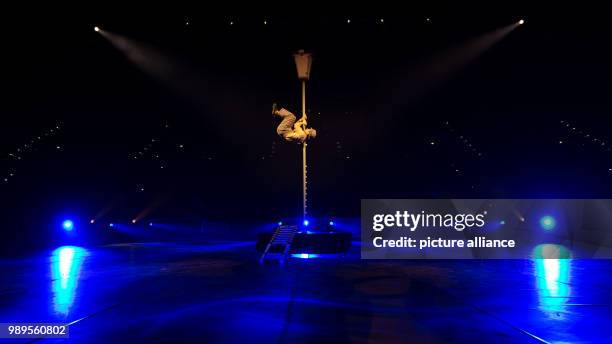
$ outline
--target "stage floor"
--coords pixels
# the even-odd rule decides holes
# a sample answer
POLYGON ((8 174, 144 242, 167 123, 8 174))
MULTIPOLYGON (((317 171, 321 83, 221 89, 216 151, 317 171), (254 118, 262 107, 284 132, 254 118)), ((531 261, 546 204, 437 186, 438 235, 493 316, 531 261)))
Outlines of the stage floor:
POLYGON ((360 261, 356 248, 344 259, 293 259, 284 267, 273 265, 259 266, 253 242, 218 242, 199 246, 164 244, 132 244, 92 248, 65 247, 26 259, 1 260, 0 322, 72 322, 69 341, 88 343, 141 342, 277 342, 288 343, 353 342, 430 343, 453 342, 608 342, 612 313, 612 261, 520 261, 360 261))

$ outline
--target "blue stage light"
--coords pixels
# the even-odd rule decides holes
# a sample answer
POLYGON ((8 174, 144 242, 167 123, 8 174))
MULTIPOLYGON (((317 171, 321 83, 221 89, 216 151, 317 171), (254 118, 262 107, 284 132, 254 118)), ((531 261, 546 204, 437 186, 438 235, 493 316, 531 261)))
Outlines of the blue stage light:
POLYGON ((150 221, 149 226, 152 227, 153 225, 152 221, 151 223, 150 221))
POLYGON ((309 220, 305 219, 303 222, 304 227, 305 226, 309 226, 309 220))
POLYGON ((336 225, 335 224, 334 221, 329 221, 329 225, 332 226, 336 225))
POLYGON ((281 222, 280 220, 278 223, 278 226, 282 226, 283 224, 282 220, 281 222))
POLYGON ((541 227, 546 230, 550 230, 554 229, 556 225, 556 221, 555 218, 549 215, 544 215, 546 216, 541 217, 539 222, 540 222, 541 227))
POLYGON ((74 228, 74 224, 72 220, 68 219, 66 220, 64 220, 62 224, 62 228, 66 231, 72 231, 74 228))
POLYGON ((110 227, 114 227, 114 223, 110 223, 109 226, 110 227))
POLYGON ((501 225, 505 225, 506 224, 505 220, 501 220, 500 223, 501 225))

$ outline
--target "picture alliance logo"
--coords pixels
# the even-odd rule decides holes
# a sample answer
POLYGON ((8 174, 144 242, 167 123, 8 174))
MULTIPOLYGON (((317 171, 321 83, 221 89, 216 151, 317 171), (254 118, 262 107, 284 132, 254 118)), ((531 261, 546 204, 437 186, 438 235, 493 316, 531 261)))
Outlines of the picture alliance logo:
POLYGON ((486 213, 470 214, 433 214, 422 211, 419 213, 410 213, 407 211, 396 211, 395 214, 377 214, 373 215, 372 230, 379 232, 387 228, 405 228, 414 231, 421 227, 452 228, 457 231, 462 231, 467 228, 473 228, 471 227, 482 228, 485 224, 485 217, 486 213))

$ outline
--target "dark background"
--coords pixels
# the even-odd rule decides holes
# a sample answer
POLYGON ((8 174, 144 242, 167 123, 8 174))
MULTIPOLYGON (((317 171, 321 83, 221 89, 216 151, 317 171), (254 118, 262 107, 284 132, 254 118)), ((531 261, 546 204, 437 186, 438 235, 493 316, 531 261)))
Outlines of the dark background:
POLYGON ((27 246, 45 246, 56 238, 61 219, 71 217, 83 225, 94 217, 102 225, 90 227, 90 234, 103 230, 109 222, 127 223, 144 209, 150 209, 141 223, 199 224, 208 221, 244 224, 236 234, 237 238, 259 225, 297 217, 301 210, 301 147, 277 138, 270 108, 274 100, 298 113, 300 90, 291 54, 300 47, 316 53, 308 90, 310 122, 319 135, 309 146, 311 212, 315 217, 358 218, 360 198, 417 198, 421 197, 488 198, 604 198, 610 196, 612 172, 610 127, 611 31, 597 9, 535 8, 506 5, 457 9, 443 6, 423 8, 301 13, 277 8, 266 13, 244 10, 213 12, 190 8, 121 10, 108 4, 73 15, 62 11, 8 12, 2 28, 0 127, 0 225, 3 235, 3 253, 16 252, 27 246), (443 81, 420 72, 439 53, 523 18, 527 21, 463 68, 446 73, 443 81), (93 29, 94 25, 144 44, 180 70, 170 83, 146 73, 93 29))

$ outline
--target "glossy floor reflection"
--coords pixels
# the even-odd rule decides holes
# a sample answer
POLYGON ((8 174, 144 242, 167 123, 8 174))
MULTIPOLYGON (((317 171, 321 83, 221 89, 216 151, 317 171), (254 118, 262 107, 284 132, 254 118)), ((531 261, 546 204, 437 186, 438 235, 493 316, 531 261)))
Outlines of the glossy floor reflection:
POLYGON ((0 322, 72 322, 69 342, 98 343, 123 342, 263 342, 304 343, 337 342, 407 342, 430 343, 455 342, 604 342, 608 340, 608 327, 612 322, 611 261, 540 260, 526 261, 360 261, 356 250, 343 259, 293 259, 285 267, 257 265, 257 255, 252 242, 221 242, 208 245, 131 244, 91 248, 65 246, 28 259, 2 260, 0 322))

